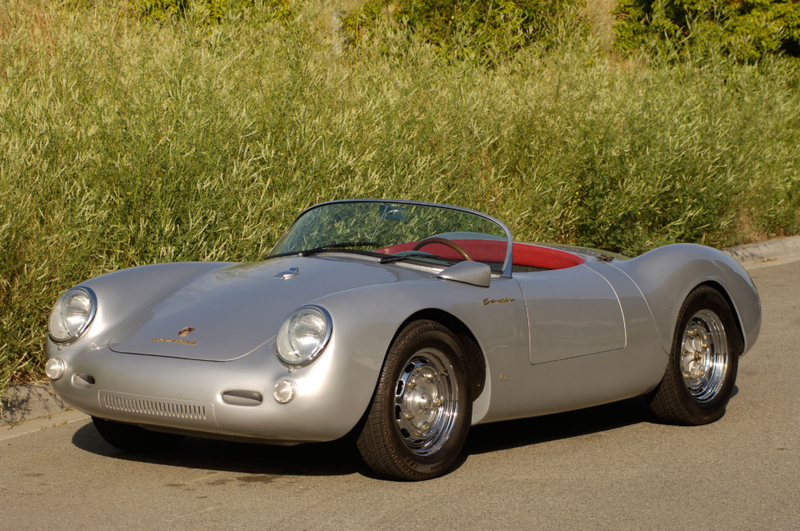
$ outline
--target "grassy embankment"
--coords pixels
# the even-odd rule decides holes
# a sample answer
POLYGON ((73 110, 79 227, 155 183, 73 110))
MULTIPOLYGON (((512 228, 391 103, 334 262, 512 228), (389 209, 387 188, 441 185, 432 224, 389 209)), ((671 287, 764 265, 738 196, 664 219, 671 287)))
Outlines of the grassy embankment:
POLYGON ((687 241, 722 246, 800 232, 800 158, 800 70, 796 60, 773 58, 744 66, 715 55, 673 65, 656 57, 616 61, 564 24, 552 49, 524 49, 512 60, 487 68, 469 62, 447 62, 423 44, 389 31, 340 56, 333 55, 327 12, 310 1, 289 23, 272 23, 263 11, 210 28, 189 21, 160 27, 140 25, 108 6, 84 12, 43 3, 13 0, 0 9, 0 387, 41 375, 46 315, 61 291, 84 279, 116 269, 155 262, 187 260, 257 260, 265 255, 288 222, 304 207, 327 199, 378 196, 445 202, 483 210, 507 222, 518 240, 568 242, 636 254, 666 243, 687 241))

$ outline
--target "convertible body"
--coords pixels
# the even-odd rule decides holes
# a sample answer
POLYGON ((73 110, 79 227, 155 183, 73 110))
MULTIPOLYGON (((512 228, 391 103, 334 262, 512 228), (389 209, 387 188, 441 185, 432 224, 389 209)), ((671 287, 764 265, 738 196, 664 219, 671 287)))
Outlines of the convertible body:
POLYGON ((737 361, 757 340, 762 317, 758 295, 748 274, 726 254, 700 245, 678 244, 659 248, 633 259, 591 250, 514 242, 506 226, 489 216, 455 207, 403 201, 361 200, 324 203, 302 213, 264 261, 255 263, 182 263, 149 265, 115 272, 85 281, 62 296, 51 314, 47 345, 48 371, 53 387, 66 403, 91 415, 104 438, 124 450, 150 449, 181 434, 287 445, 336 439, 355 431, 364 460, 380 475, 402 479, 424 479, 444 473, 458 455, 470 425, 572 410, 642 395, 652 396, 653 411, 664 420, 685 424, 706 423, 722 415, 734 385, 737 361), (662 405, 681 396, 683 413, 662 405))

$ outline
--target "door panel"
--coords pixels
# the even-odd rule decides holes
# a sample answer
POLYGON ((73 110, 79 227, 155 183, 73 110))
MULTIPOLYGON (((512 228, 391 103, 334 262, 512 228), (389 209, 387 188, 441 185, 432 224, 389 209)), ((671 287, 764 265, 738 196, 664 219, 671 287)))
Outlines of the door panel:
POLYGON ((537 364, 572 358, 624 348, 626 343, 625 325, 619 299, 609 282, 600 274, 585 266, 578 266, 565 269, 515 274, 525 298, 531 330, 531 364, 537 364))

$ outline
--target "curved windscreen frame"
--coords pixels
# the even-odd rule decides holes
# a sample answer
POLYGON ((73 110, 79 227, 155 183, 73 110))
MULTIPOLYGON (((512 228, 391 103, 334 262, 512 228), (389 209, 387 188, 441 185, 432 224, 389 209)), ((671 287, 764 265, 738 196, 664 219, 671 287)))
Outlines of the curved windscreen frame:
MULTIPOLYGON (((338 222, 349 222, 345 219, 328 219, 324 214, 337 210, 346 212, 350 205, 355 209, 372 204, 380 205, 372 214, 378 221, 377 225, 374 219, 357 228, 365 235, 361 238, 375 238, 383 223, 387 224, 384 228, 390 227, 393 222, 406 222, 406 212, 413 214, 418 210, 432 216, 441 215, 446 219, 450 217, 457 218, 460 213, 467 222, 466 226, 489 222, 493 230, 480 233, 472 232, 463 232, 479 239, 499 240, 496 245, 502 245, 500 241, 505 240, 505 253, 500 272, 503 277, 511 277, 511 273, 513 240, 509 229, 501 222, 493 217, 474 210, 440 204, 405 200, 373 199, 358 199, 333 201, 317 204, 303 211, 287 229, 269 253, 272 256, 304 252, 318 246, 325 241, 325 236, 311 235, 311 232, 324 232, 326 226, 338 222), (473 219, 465 216, 471 216, 478 219, 473 219), (375 225, 374 232, 371 226, 375 225)), ((461 233, 461 231, 443 230, 437 234, 435 230, 424 237, 461 233)), ((351 222, 358 223, 359 219, 351 222)))

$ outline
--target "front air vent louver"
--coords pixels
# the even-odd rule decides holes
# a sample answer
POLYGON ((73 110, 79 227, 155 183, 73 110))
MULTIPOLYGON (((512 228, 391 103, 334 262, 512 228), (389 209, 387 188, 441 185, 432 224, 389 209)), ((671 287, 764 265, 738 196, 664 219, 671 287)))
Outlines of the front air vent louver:
POLYGON ((157 398, 119 395, 105 392, 101 392, 101 405, 104 410, 120 412, 133 414, 137 416, 171 418, 199 421, 207 421, 206 404, 157 398))

